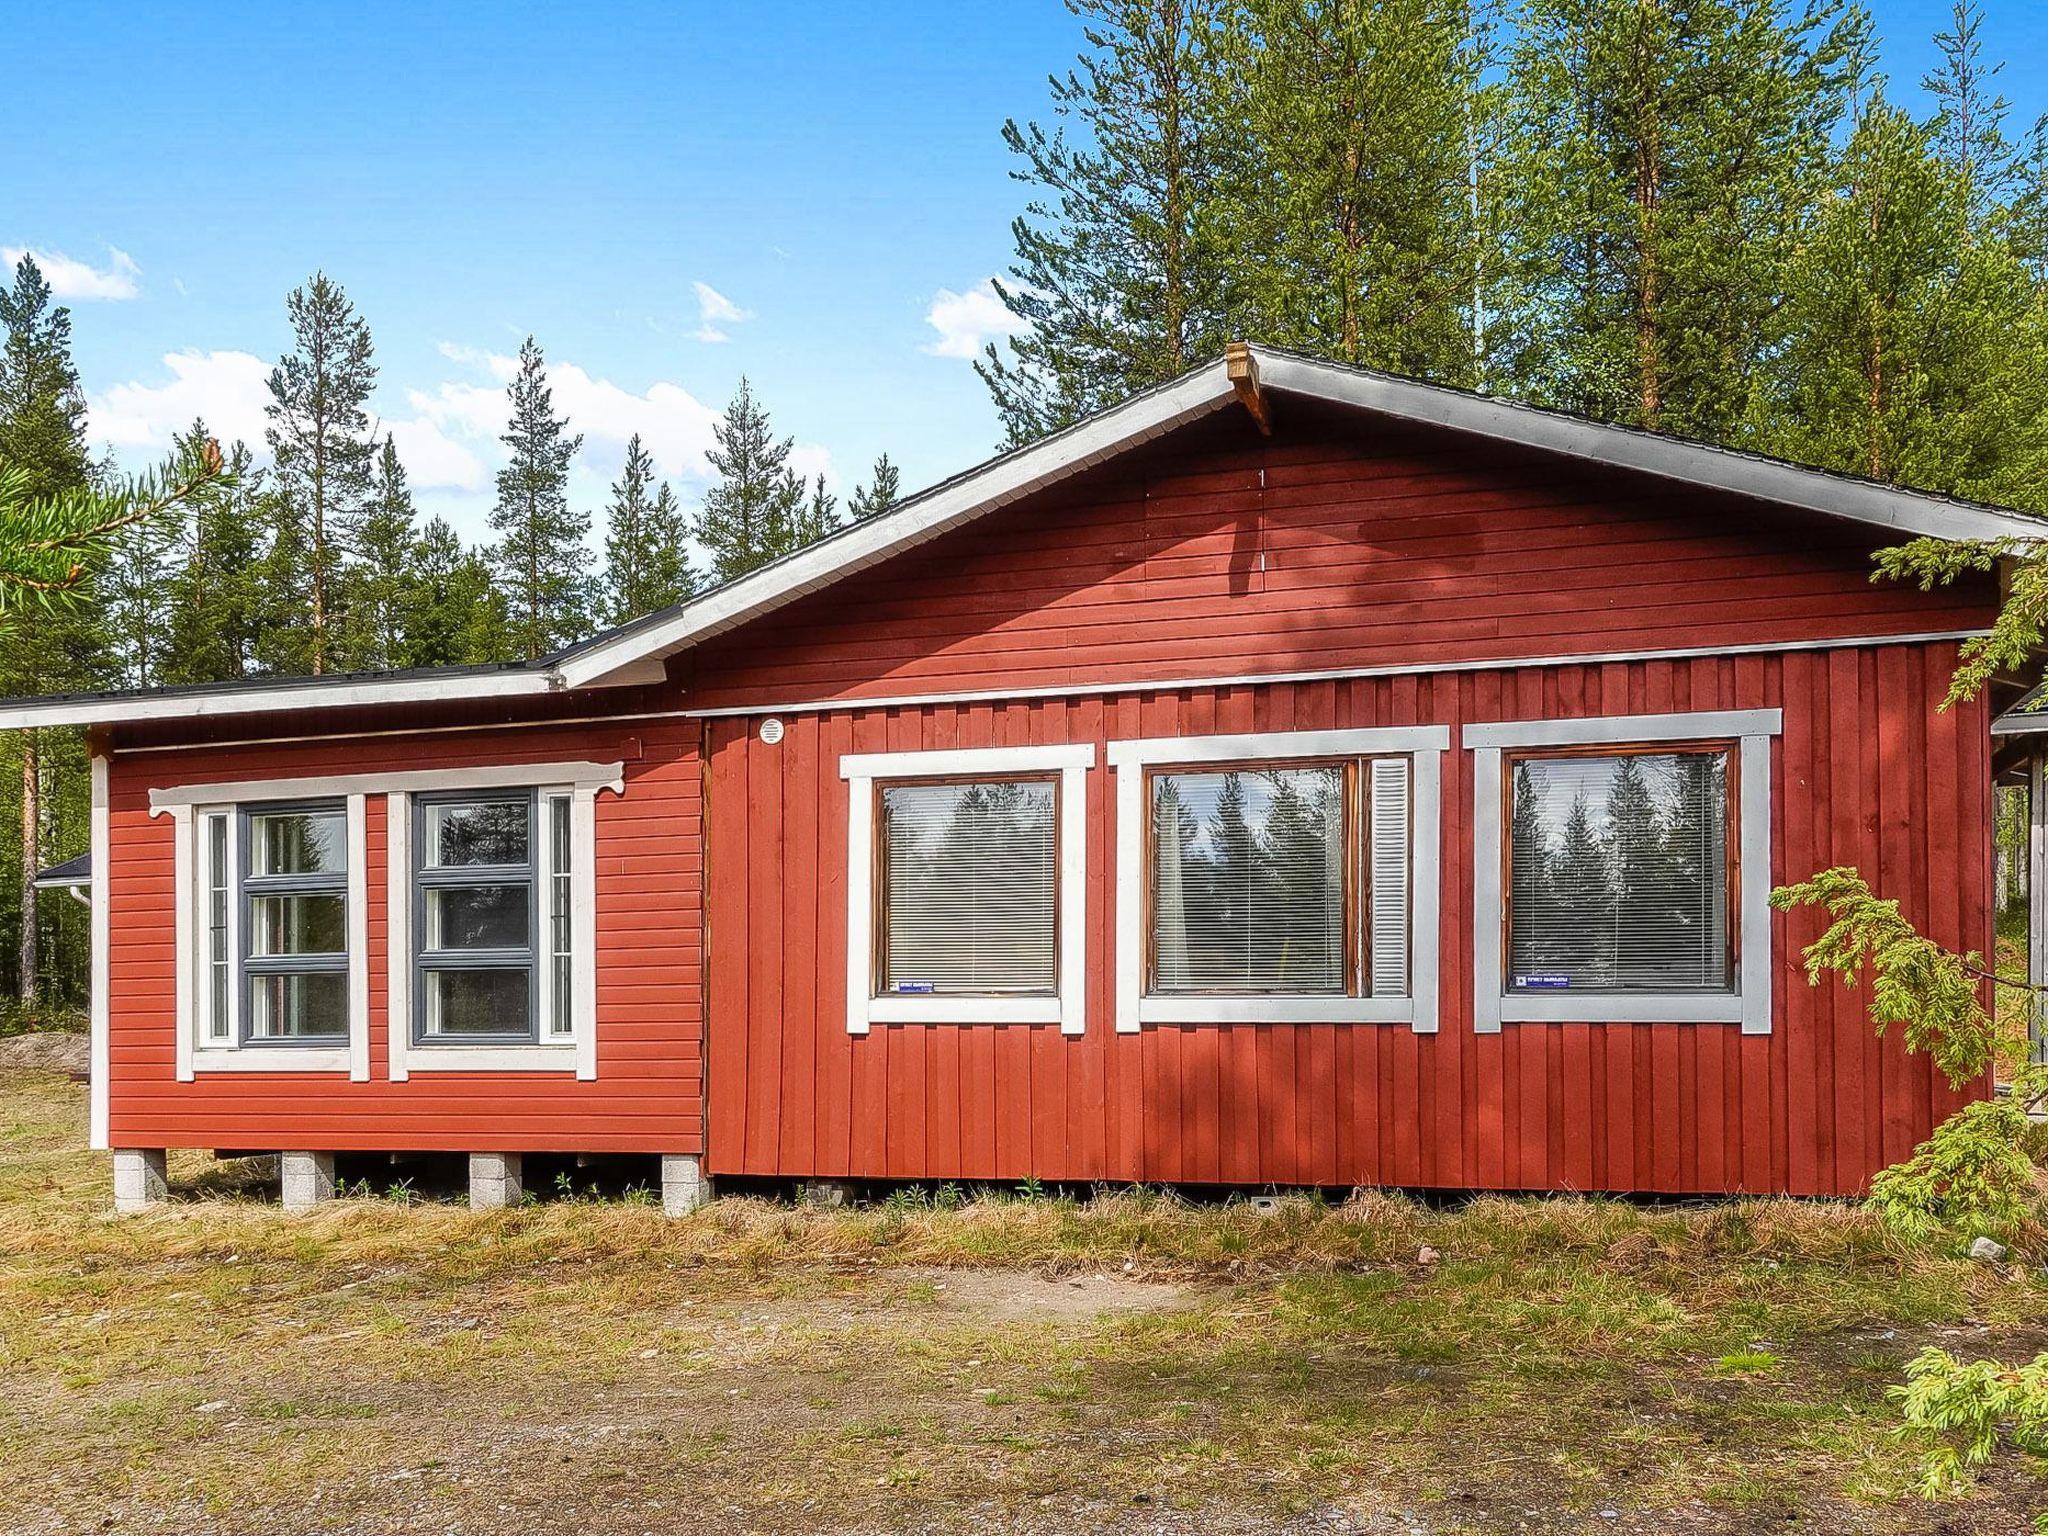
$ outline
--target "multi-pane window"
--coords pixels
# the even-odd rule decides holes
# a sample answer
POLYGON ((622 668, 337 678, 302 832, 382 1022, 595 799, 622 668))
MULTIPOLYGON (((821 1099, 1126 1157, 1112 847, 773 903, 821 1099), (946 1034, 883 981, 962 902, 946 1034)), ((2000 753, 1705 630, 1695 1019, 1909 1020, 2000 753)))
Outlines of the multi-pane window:
POLYGON ((566 1039, 574 1034, 572 891, 572 841, 571 796, 555 793, 542 795, 550 856, 547 869, 550 1009, 548 1016, 548 1034, 566 1039))
POLYGON ((1728 748, 1703 748, 1510 757, 1506 990, 1512 994, 1728 992, 1735 986, 1735 957, 1731 937, 1731 755, 1728 748))
POLYGON ((230 1002, 233 973, 229 918, 232 895, 232 870, 230 860, 230 815, 216 811, 201 817, 201 837, 203 921, 202 928, 204 946, 201 979, 205 1038, 209 1044, 224 1045, 232 1041, 232 1015, 230 1002))
POLYGON ((416 1036, 422 1041, 520 1041, 536 1039, 537 876, 535 822, 536 797, 529 791, 506 794, 421 798, 416 805, 415 849, 416 1036))
POLYGON ((1147 778, 1149 807, 1147 996, 1263 995, 1317 997, 1401 996, 1408 987, 1410 779, 1408 758, 1313 762, 1261 761, 1154 770, 1147 778))
POLYGON ((240 830, 243 861, 240 913, 243 939, 243 1040, 250 1044, 345 1040, 349 1026, 348 963, 347 822, 342 805, 269 806, 244 811, 240 830))
POLYGON ((876 995, 1052 995, 1058 990, 1058 783, 1049 779, 888 784, 879 788, 880 864, 876 995))

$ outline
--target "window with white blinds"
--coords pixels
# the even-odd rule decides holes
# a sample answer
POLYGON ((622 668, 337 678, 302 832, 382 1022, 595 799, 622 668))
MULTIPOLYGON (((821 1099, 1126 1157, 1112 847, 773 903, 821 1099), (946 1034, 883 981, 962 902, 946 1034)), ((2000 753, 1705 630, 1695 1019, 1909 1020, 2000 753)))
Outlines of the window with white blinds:
POLYGON ((1730 936, 1730 753, 1717 749, 1511 759, 1507 991, 1524 994, 1731 991, 1735 983, 1730 936))
POLYGON ((997 781, 885 784, 878 790, 881 851, 877 989, 879 995, 1054 995, 1058 989, 1058 787, 1050 778, 997 781))
POLYGON ((1406 757, 1318 763, 1258 762, 1155 771, 1150 777, 1150 995, 1401 996, 1408 988, 1410 911, 1410 765, 1406 757))

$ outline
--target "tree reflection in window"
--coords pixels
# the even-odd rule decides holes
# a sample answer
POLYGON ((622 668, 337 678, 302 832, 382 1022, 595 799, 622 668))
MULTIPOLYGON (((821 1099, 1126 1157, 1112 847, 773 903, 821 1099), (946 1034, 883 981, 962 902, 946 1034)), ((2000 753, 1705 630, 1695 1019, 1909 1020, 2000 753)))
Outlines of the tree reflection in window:
POLYGON ((1521 759, 1513 768, 1510 836, 1508 965, 1510 990, 1656 991, 1727 990, 1733 985, 1728 924, 1728 758, 1723 750, 1521 759))
POLYGON ((1269 993, 1343 994, 1347 991, 1345 927, 1345 770, 1340 764, 1160 773, 1152 778, 1153 826, 1152 866, 1154 994, 1269 993))

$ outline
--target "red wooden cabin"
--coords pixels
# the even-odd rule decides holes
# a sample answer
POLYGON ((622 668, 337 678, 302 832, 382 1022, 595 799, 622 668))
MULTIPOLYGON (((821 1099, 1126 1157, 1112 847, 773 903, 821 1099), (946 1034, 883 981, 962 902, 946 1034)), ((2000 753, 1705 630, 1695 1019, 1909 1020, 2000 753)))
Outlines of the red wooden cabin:
POLYGON ((516 1190, 520 1153, 662 1153, 672 1205, 697 1199, 708 1175, 811 1180, 1015 1180, 1690 1192, 1858 1192, 1963 1097, 1870 1026, 1860 992, 1807 986, 1798 954, 1819 920, 1767 910, 1770 886, 1846 862, 1944 944, 1989 949, 1992 732, 1987 703, 1937 710, 1960 646, 1995 614, 1990 580, 1930 592, 1871 580, 1871 552, 1906 537, 2034 534, 2032 519, 1255 349, 1236 353, 721 589, 528 666, 291 681, 4 704, 0 726, 88 725, 94 754, 94 1129, 127 1204, 155 1195, 167 1146, 287 1150, 287 1196, 317 1199, 339 1151, 470 1152, 483 1201, 516 1190))

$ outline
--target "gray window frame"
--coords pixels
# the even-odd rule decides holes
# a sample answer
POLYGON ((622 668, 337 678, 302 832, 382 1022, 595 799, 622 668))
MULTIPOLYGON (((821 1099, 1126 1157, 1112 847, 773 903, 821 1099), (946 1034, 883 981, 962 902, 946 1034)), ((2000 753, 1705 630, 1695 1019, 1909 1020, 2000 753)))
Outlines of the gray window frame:
POLYGON ((353 930, 354 915, 349 908, 350 861, 354 854, 347 831, 347 808, 345 800, 318 799, 256 803, 236 807, 238 850, 235 869, 237 914, 240 921, 237 986, 240 1016, 237 1038, 242 1049, 328 1049, 350 1042, 348 1023, 339 1031, 314 1035, 259 1036, 254 1033, 254 979, 261 976, 335 972, 344 976, 345 1016, 351 1015, 355 999, 346 992, 350 958, 345 939, 353 930), (343 903, 344 949, 330 954, 257 956, 253 952, 254 902, 262 897, 337 894, 343 903), (254 873, 255 840, 250 827, 255 818, 277 814, 329 814, 341 817, 343 828, 341 869, 317 874, 261 875, 254 873))
POLYGON ((548 830, 541 825, 539 789, 440 791, 417 794, 412 799, 410 898, 413 981, 410 1028, 411 1046, 422 1049, 460 1048, 471 1045, 541 1044, 539 987, 550 982, 542 970, 539 837, 548 830), (427 893, 434 889, 461 889, 487 885, 524 885, 527 891, 528 943, 522 948, 452 950, 427 949, 427 893), (454 1035, 430 1035, 426 1028, 430 974, 435 971, 474 971, 479 970, 517 970, 527 975, 527 1015, 523 1029, 454 1035), (433 806, 523 803, 526 808, 528 857, 522 865, 466 865, 437 868, 429 865, 428 817, 433 806))

